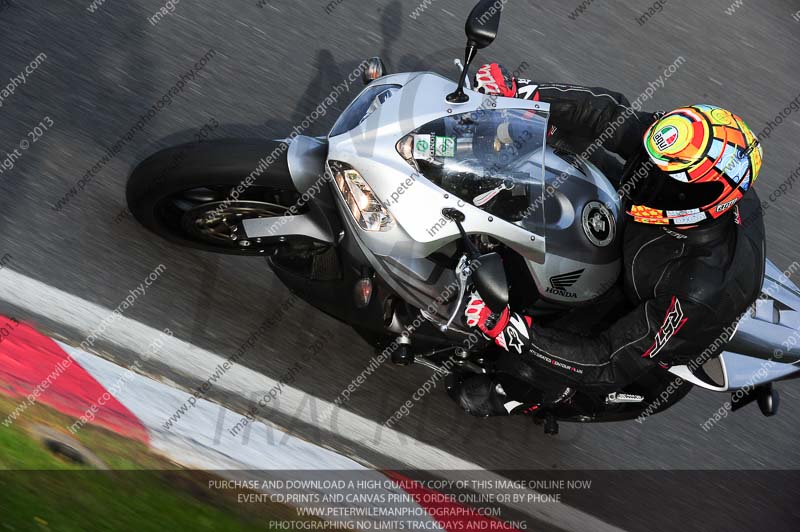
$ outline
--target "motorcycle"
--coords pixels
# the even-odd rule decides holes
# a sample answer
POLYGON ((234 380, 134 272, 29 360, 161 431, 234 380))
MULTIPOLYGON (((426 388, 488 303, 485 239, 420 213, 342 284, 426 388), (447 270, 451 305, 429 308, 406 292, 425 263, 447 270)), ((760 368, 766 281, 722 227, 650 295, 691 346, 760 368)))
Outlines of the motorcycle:
MULTIPOLYGON (((443 375, 490 372, 498 348, 462 324, 463 301, 473 286, 494 312, 510 304, 544 323, 592 307, 616 286, 621 267, 619 228, 622 212, 619 194, 598 166, 576 154, 547 144, 548 103, 484 95, 469 89, 468 69, 478 50, 490 45, 497 35, 501 12, 492 0, 480 0, 469 15, 465 28, 468 42, 458 83, 432 72, 387 74, 379 57, 364 62, 364 87, 323 138, 293 134, 284 140, 234 139, 190 143, 159 151, 136 166, 129 179, 126 194, 131 213, 149 230, 177 244, 219 253, 265 257, 273 272, 291 291, 315 307, 355 329, 396 365, 422 364, 443 375)), ((694 366, 678 366, 650 373, 619 392, 602 396, 583 391, 531 414, 551 434, 558 433, 558 421, 597 422, 624 420, 662 412, 683 398, 693 386, 734 394, 734 410, 756 400, 765 416, 777 413, 778 395, 771 383, 798 376, 798 353, 790 339, 800 338, 800 290, 767 259, 761 297, 732 330, 726 344, 694 366)))

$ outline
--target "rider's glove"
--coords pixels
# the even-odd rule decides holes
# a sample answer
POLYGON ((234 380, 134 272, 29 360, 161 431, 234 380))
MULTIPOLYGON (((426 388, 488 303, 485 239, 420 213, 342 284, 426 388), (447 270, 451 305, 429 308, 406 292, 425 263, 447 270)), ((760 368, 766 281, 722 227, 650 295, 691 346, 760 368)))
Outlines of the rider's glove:
POLYGON ((489 338, 494 340, 496 344, 505 350, 519 354, 530 344, 530 328, 532 321, 530 317, 512 313, 507 306, 500 314, 493 314, 478 294, 473 292, 470 297, 465 310, 466 324, 471 327, 476 327, 480 330, 489 338))
POLYGON ((475 75, 474 82, 474 86, 476 91, 486 94, 505 97, 515 97, 517 94, 517 84, 515 79, 509 71, 504 67, 496 63, 482 65, 475 75))

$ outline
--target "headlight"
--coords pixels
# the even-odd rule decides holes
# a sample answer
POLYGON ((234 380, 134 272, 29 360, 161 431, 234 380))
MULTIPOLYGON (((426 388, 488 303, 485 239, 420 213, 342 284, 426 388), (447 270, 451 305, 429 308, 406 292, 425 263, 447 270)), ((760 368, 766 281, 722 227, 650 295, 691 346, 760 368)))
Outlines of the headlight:
POLYGON ((350 212, 361 228, 367 231, 389 231, 393 226, 394 222, 392 217, 386 210, 380 201, 360 174, 349 165, 336 161, 329 161, 329 165, 338 188, 341 193, 350 212))

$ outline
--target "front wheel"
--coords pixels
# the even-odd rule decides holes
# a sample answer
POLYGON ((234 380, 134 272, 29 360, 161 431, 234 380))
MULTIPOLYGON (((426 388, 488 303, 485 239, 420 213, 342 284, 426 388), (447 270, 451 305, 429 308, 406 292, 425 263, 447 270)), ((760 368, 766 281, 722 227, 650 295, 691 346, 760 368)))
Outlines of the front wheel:
MULTIPOLYGON (((245 239, 240 227, 245 219, 285 216, 300 197, 291 179, 286 161, 287 145, 283 142, 259 140, 225 140, 185 144, 157 152, 138 165, 129 177, 126 194, 130 211, 139 222, 154 233, 181 245, 214 252, 241 255, 263 255, 287 245, 314 251, 324 245, 302 237, 293 237, 291 243, 281 236, 259 239, 245 239)), ((295 213, 302 214, 304 208, 296 208, 295 213)))

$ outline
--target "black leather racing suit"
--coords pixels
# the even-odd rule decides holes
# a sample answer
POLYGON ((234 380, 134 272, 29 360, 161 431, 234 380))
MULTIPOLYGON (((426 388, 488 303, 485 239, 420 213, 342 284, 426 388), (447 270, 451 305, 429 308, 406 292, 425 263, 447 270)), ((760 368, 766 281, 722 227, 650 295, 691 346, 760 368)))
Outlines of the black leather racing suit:
MULTIPOLYGON (((532 365, 537 381, 555 381, 566 385, 603 392, 613 392, 634 381, 648 371, 694 360, 745 312, 758 296, 764 272, 765 244, 763 220, 758 198, 754 191, 749 191, 738 206, 738 210, 694 228, 682 230, 670 227, 637 223, 628 218, 623 224, 623 289, 631 310, 598 334, 586 335, 532 323, 528 347, 519 355, 523 363, 532 365)), ((551 123, 559 137, 592 141, 600 137, 611 123, 618 124, 603 147, 631 162, 641 149, 644 132, 657 117, 651 113, 632 112, 624 95, 603 89, 556 84, 540 84, 533 89, 522 82, 519 96, 549 102, 551 111, 551 123)))

